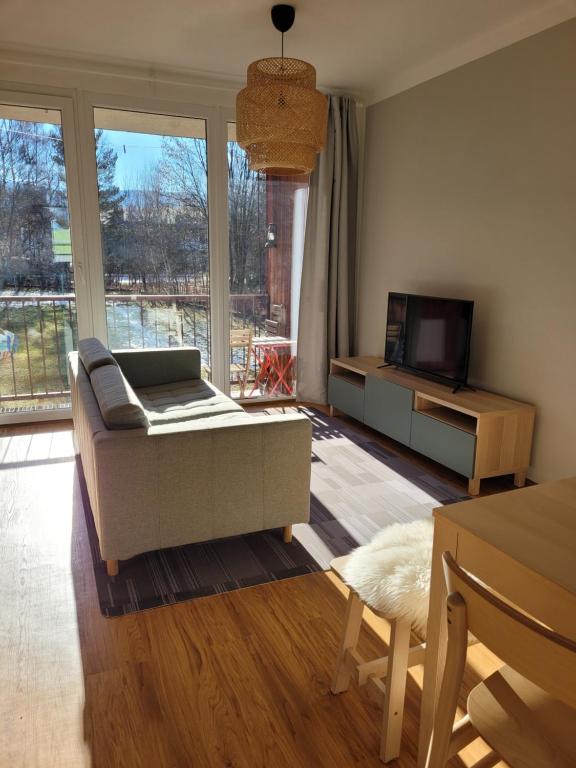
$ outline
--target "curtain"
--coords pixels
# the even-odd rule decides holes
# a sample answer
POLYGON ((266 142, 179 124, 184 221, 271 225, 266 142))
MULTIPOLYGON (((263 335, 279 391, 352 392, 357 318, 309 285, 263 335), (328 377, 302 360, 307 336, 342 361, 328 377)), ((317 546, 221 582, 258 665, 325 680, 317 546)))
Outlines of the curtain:
POLYGON ((311 174, 305 234, 297 344, 297 395, 299 400, 320 403, 327 403, 327 381, 330 358, 352 355, 355 341, 356 293, 356 250, 358 175, 358 143, 355 101, 348 97, 329 96, 327 146, 319 156, 317 168, 311 174))

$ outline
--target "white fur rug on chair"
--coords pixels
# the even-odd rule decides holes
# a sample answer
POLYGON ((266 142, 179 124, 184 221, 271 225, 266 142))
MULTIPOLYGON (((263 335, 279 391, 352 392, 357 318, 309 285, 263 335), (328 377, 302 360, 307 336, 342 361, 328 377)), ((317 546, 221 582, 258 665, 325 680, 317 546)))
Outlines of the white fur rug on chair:
POLYGON ((406 523, 399 523, 388 526, 375 535, 371 542, 354 550, 344 567, 343 573, 346 583, 353 588, 366 604, 391 618, 402 618, 409 619, 416 634, 425 639, 428 612, 433 533, 433 517, 406 523))

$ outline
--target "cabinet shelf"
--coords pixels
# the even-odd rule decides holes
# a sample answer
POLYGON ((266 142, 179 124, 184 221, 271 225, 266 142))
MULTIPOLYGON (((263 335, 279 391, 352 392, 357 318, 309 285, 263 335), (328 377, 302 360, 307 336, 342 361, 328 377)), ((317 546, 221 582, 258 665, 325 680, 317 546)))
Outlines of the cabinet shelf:
POLYGON ((349 370, 341 368, 343 369, 335 369, 331 374, 333 378, 344 381, 361 389, 364 389, 365 385, 365 376, 359 374, 349 370))
POLYGON ((445 406, 434 405, 426 407, 417 407, 413 410, 436 420, 454 427, 471 434, 475 435, 477 430, 477 419, 464 413, 451 409, 445 406))

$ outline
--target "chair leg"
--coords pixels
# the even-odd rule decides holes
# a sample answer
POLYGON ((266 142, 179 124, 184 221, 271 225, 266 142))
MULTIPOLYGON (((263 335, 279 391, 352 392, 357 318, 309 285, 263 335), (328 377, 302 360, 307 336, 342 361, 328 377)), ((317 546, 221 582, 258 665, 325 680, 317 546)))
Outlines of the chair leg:
POLYGON ((284 543, 291 543, 292 539, 292 525, 288 525, 283 528, 283 539, 284 543))
POLYGON ((331 686, 331 690, 333 694, 338 694, 347 690, 350 682, 350 670, 346 662, 347 651, 355 649, 357 644, 361 626, 364 606, 357 594, 351 590, 349 594, 346 610, 344 625, 337 662, 331 686))
POLYGON ((118 575, 119 571, 119 564, 118 560, 106 560, 106 567, 108 576, 114 576, 118 575))
POLYGON ((399 757, 401 738, 409 657, 411 630, 411 625, 410 621, 392 620, 387 672, 385 680, 385 690, 380 751, 380 757, 383 762, 388 762, 399 757))

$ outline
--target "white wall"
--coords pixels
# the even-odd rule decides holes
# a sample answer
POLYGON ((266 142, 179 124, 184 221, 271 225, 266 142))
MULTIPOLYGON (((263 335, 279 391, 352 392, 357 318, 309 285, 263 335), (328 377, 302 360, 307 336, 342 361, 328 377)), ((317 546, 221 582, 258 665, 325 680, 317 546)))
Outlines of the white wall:
POLYGON ((382 354, 385 331, 386 292, 394 290, 473 299, 476 303, 472 342, 471 381, 495 391, 534 403, 539 408, 530 477, 540 481, 576 474, 576 20, 572 20, 377 104, 367 109, 364 202, 360 272, 358 346, 361 354, 382 354))

